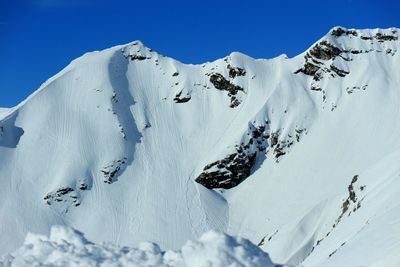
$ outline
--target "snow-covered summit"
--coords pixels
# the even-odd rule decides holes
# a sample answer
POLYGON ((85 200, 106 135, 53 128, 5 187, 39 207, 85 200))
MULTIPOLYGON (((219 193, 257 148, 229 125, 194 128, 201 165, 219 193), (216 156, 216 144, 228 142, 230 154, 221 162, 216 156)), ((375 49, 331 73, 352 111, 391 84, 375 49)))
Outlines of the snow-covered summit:
POLYGON ((151 49, 146 47, 145 47, 143 43, 140 41, 135 41, 123 47, 122 51, 125 57, 126 57, 133 61, 136 60, 140 61, 143 60, 150 59, 154 56, 158 54, 151 49))
POLYGON ((256 60, 236 52, 216 61, 195 65, 184 64, 171 58, 162 56, 137 41, 97 52, 87 53, 48 80, 32 96, 0 118, 0 215, 0 253, 12 252, 22 244, 27 232, 47 234, 54 224, 74 227, 96 242, 110 241, 120 245, 131 245, 146 241, 156 242, 164 249, 178 249, 189 239, 194 240, 210 229, 246 237, 267 251, 275 263, 311 266, 345 266, 398 263, 398 206, 400 201, 395 192, 399 188, 397 163, 400 146, 399 106, 400 98, 400 45, 397 29, 355 30, 336 27, 302 54, 293 58, 281 56, 270 60, 256 60))

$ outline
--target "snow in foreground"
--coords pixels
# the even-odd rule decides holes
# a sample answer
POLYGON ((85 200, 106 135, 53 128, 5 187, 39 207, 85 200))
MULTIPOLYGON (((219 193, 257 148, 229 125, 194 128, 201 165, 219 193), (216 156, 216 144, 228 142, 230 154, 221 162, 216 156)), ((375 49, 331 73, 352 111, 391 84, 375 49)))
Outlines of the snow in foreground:
POLYGON ((95 244, 89 241, 79 232, 73 229, 62 226, 52 226, 49 237, 41 235, 28 233, 23 246, 13 253, 0 258, 0 266, 122 266, 212 266, 216 267, 237 266, 262 267, 274 266, 268 255, 248 240, 229 236, 225 234, 212 231, 203 234, 198 241, 189 241, 178 251, 162 251, 158 245, 153 243, 141 243, 137 248, 119 247, 109 243, 95 244))

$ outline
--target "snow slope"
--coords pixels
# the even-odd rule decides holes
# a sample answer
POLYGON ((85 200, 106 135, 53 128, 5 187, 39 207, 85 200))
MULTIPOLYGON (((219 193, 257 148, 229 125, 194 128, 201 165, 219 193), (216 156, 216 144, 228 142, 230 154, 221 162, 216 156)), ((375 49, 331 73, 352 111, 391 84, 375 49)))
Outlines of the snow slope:
POLYGON ((6 108, 0 108, 0 117, 1 117, 6 114, 9 110, 6 108))
POLYGON ((164 249, 178 249, 189 239, 195 239, 211 229, 245 237, 258 244, 278 263, 309 266, 399 265, 400 235, 399 199, 396 195, 400 172, 397 166, 400 144, 400 76, 399 29, 348 30, 337 26, 303 54, 289 59, 285 55, 272 59, 254 59, 236 52, 222 59, 198 65, 187 65, 156 53, 138 41, 104 50, 83 55, 42 85, 32 96, 0 118, 0 250, 1 254, 13 251, 22 244, 27 232, 48 233, 52 225, 67 225, 77 229, 96 242, 109 241, 122 245, 134 245, 144 241, 156 242, 164 249))

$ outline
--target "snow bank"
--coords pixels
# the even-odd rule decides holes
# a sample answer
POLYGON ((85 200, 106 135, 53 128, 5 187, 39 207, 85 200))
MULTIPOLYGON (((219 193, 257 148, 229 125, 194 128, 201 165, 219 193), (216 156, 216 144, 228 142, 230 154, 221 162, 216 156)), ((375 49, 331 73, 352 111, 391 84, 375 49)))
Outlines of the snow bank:
POLYGON ((248 240, 229 236, 225 234, 212 231, 203 234, 198 241, 189 241, 178 251, 162 251, 158 245, 153 243, 142 243, 136 248, 120 247, 109 243, 95 244, 89 241, 79 232, 73 229, 62 226, 52 226, 49 237, 31 233, 27 235, 23 246, 13 253, 0 258, 0 266, 4 267, 9 266, 166 266, 189 266, 193 267, 202 266, 224 267, 231 266, 255 267, 260 266, 266 267, 273 266, 268 255, 248 240))

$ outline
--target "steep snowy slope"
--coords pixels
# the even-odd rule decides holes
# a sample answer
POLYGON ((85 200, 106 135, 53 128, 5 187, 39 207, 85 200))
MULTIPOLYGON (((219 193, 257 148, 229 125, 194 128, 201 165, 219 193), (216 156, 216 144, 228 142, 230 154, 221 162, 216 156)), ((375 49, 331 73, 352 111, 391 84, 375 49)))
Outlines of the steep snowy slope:
POLYGON ((151 50, 138 41, 99 52, 89 53, 74 61, 61 72, 47 81, 28 99, 8 112, 0 112, 0 253, 10 252, 21 245, 27 232, 48 233, 53 224, 69 225, 80 230, 91 240, 98 242, 106 240, 129 246, 144 241, 158 242, 164 249, 177 249, 188 239, 195 239, 208 230, 212 229, 249 238, 268 252, 274 262, 309 266, 336 265, 400 264, 400 258, 395 252, 400 250, 399 213, 400 198, 396 196, 400 171, 397 165, 400 149, 400 76, 400 65, 398 29, 350 30, 338 27, 331 31, 304 53, 294 58, 254 59, 236 52, 222 59, 200 65, 186 65, 151 50))
POLYGON ((5 108, 0 108, 0 117, 3 117, 9 110, 5 108))

